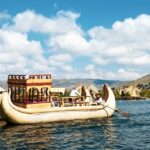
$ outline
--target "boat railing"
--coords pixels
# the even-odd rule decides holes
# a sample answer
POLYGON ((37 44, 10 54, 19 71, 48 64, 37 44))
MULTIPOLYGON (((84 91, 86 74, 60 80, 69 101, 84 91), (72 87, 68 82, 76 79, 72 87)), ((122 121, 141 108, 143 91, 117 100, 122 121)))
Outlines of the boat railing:
POLYGON ((36 75, 10 75, 8 76, 8 80, 12 80, 12 79, 16 80, 20 80, 33 79, 51 79, 51 75, 49 74, 40 74, 36 75))
POLYGON ((20 80, 21 79, 26 79, 26 75, 10 75, 8 76, 8 80, 11 79, 16 79, 14 80, 18 79, 20 80))
POLYGON ((50 102, 51 100, 51 96, 50 95, 46 95, 41 92, 40 91, 37 95, 27 94, 29 93, 25 93, 22 95, 18 95, 20 94, 15 95, 15 98, 14 95, 11 95, 11 98, 13 102, 22 103, 28 104, 28 103, 32 104, 30 103, 41 103, 50 102))
POLYGON ((62 97, 62 107, 73 106, 84 106, 88 105, 89 107, 90 104, 90 100, 88 103, 86 100, 87 97, 91 97, 89 96, 84 97, 86 96, 69 96, 67 97, 62 97))
POLYGON ((28 79, 51 79, 51 75, 49 74, 41 74, 39 75, 30 75, 29 74, 28 79))
POLYGON ((48 94, 47 95, 42 92, 40 92, 38 93, 33 95, 28 93, 24 93, 23 95, 18 95, 20 94, 15 95, 15 97, 11 96, 12 101, 16 103, 30 104, 43 103, 51 103, 52 105, 54 104, 56 106, 61 107, 78 106, 84 106, 89 105, 89 102, 86 102, 85 99, 86 99, 85 96, 65 96, 51 95, 50 93, 48 94))

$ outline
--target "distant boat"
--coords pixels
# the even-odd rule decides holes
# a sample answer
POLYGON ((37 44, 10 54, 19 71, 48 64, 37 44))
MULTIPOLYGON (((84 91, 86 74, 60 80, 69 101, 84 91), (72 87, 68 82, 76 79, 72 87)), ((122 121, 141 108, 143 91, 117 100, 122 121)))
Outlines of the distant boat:
POLYGON ((11 90, 9 92, 3 91, 2 93, 2 97, 0 100, 0 114, 4 120, 13 124, 31 124, 38 123, 53 122, 66 121, 80 119, 103 118, 110 117, 114 114, 116 104, 115 99, 113 92, 110 87, 110 86, 105 84, 103 88, 103 102, 101 103, 94 102, 91 98, 90 94, 86 88, 83 88, 85 95, 81 96, 67 96, 67 97, 50 93, 51 85, 51 80, 50 75, 31 75, 27 78, 24 76, 10 75, 8 78, 8 86, 11 90), (36 88, 41 89, 39 94, 36 88))

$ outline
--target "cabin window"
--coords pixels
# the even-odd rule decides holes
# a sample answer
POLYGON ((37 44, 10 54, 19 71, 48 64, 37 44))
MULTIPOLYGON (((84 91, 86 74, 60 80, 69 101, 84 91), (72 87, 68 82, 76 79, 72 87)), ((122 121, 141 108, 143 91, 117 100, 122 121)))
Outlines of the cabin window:
POLYGON ((37 88, 33 88, 29 89, 29 101, 33 101, 31 102, 36 101, 37 101, 39 96, 39 92, 37 88))
POLYGON ((48 90, 48 88, 44 87, 42 88, 41 89, 41 95, 42 101, 46 101, 47 100, 49 95, 48 90))

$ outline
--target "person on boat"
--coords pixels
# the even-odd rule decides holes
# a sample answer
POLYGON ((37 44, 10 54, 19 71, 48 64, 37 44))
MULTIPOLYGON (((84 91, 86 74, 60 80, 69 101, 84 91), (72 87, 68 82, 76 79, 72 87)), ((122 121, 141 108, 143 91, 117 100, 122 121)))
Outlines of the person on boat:
POLYGON ((100 94, 96 94, 96 97, 94 101, 95 102, 98 104, 104 103, 103 102, 103 100, 100 96, 100 94))
POLYGON ((80 94, 75 87, 74 87, 70 94, 70 96, 82 96, 80 94))

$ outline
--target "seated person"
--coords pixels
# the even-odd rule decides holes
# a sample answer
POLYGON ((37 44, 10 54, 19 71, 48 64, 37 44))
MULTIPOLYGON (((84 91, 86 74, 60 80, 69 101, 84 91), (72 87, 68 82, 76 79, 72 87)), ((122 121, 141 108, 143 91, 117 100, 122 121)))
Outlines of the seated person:
POLYGON ((77 91, 75 87, 74 87, 70 94, 70 96, 81 96, 79 92, 77 91))
POLYGON ((70 94, 71 97, 77 97, 73 100, 75 100, 75 105, 80 104, 81 106, 82 102, 81 100, 83 100, 77 96, 82 96, 80 94, 75 87, 74 87, 70 94))
POLYGON ((94 101, 95 102, 98 104, 104 103, 103 102, 103 101, 101 97, 100 98, 100 94, 96 94, 96 97, 94 101))

